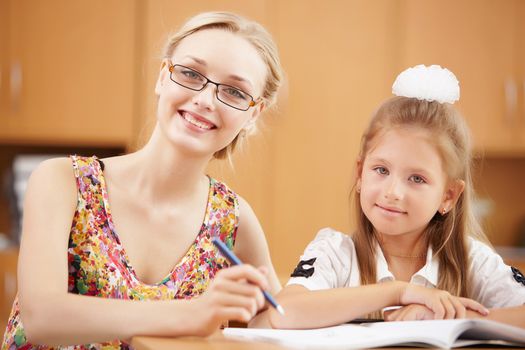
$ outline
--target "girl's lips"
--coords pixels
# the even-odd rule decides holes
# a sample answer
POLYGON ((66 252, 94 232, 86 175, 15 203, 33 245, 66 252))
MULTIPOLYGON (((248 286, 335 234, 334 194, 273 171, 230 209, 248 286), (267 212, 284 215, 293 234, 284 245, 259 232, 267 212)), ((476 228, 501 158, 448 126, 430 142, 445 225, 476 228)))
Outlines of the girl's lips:
POLYGON ((383 206, 378 204, 376 204, 376 206, 383 210, 391 213, 400 214, 406 214, 406 211, 404 211, 401 209, 394 207, 387 206, 383 206))

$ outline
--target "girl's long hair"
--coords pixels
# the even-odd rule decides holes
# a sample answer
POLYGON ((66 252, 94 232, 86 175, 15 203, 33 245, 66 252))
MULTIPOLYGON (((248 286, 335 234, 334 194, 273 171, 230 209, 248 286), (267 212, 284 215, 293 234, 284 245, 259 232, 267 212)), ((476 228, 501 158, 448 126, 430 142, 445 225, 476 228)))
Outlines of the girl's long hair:
MULTIPOLYGON (((403 97, 393 97, 384 102, 373 115, 368 127, 362 137, 358 161, 362 164, 370 149, 385 132, 394 128, 416 128, 428 131, 435 146, 440 154, 445 171, 450 181, 463 180, 465 184, 464 190, 453 209, 444 215, 437 212, 428 224, 424 232, 424 240, 433 247, 433 254, 439 260, 439 275, 437 288, 447 291, 456 296, 469 297, 470 287, 468 268, 470 263, 468 255, 467 238, 471 236, 486 243, 487 239, 472 211, 473 186, 471 176, 472 156, 470 135, 466 123, 453 106, 447 103, 432 102, 403 97)), ((356 249, 362 285, 376 283, 376 249, 378 242, 378 236, 372 224, 365 215, 361 208, 359 194, 352 190, 357 225, 353 238, 356 249)))

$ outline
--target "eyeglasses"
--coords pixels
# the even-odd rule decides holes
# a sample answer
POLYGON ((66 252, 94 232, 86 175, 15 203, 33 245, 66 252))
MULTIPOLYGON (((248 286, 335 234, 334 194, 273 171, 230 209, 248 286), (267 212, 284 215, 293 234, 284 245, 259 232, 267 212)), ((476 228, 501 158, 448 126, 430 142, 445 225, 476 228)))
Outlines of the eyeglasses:
POLYGON ((229 85, 214 82, 209 79, 200 73, 190 68, 177 64, 169 66, 170 75, 170 79, 179 85, 194 91, 201 91, 210 83, 216 85, 216 96, 219 101, 237 110, 245 111, 256 105, 259 101, 254 100, 251 95, 239 89, 229 85))

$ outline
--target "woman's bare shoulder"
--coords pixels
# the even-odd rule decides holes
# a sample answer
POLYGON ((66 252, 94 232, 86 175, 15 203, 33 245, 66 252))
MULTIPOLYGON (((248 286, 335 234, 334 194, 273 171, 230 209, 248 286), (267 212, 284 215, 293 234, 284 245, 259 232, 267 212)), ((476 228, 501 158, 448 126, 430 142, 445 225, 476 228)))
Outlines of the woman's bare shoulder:
POLYGON ((75 177, 71 159, 67 158, 54 158, 42 161, 32 173, 28 182, 28 191, 47 192, 51 192, 56 193, 57 196, 63 196, 68 194, 72 195, 76 195, 76 188, 75 177))

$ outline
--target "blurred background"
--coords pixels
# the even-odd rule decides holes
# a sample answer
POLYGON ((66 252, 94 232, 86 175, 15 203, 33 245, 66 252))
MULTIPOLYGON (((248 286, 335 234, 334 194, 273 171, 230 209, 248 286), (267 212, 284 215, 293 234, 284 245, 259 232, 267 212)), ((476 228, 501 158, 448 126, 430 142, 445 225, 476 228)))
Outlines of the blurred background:
POLYGON ((209 173, 223 180, 250 202, 265 229, 274 264, 284 283, 304 248, 320 228, 328 226, 351 233, 352 223, 348 199, 352 183, 354 165, 361 134, 370 115, 380 102, 391 95, 391 86, 397 74, 409 66, 439 64, 452 70, 460 80, 461 98, 457 106, 469 123, 474 137, 476 155, 475 184, 477 192, 476 209, 491 241, 509 263, 523 266, 525 259, 525 0, 236 0, 175 1, 171 0, 0 0, 0 264, 0 326, 4 326, 16 288, 16 263, 23 195, 28 174, 44 158, 73 153, 103 157, 133 151, 147 140, 155 121, 156 100, 153 89, 160 63, 161 48, 168 34, 189 17, 203 11, 218 10, 233 11, 260 22, 271 32, 279 47, 287 78, 276 108, 264 117, 260 133, 250 138, 246 147, 235 155, 233 170, 227 163, 213 162, 209 173))

